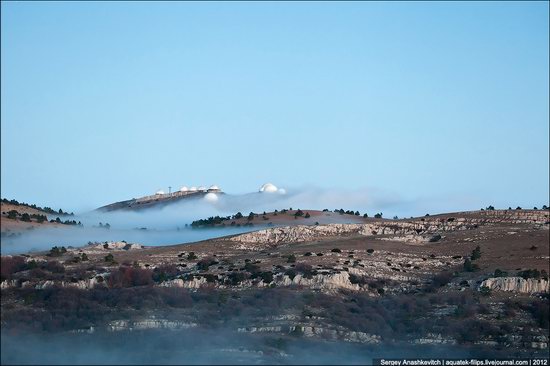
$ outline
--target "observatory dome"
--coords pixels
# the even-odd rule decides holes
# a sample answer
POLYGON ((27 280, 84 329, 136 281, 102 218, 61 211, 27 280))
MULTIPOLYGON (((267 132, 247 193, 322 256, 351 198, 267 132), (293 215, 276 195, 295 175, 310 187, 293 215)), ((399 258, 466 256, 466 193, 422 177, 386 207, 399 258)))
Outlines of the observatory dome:
POLYGON ((190 191, 194 192, 197 191, 197 187, 193 186, 189 188, 189 192, 190 191))
POLYGON ((180 189, 180 192, 187 192, 189 190, 188 187, 184 186, 183 185, 180 189))
POLYGON ((213 185, 209 187, 209 190, 220 190, 220 189, 217 185, 213 185))
POLYGON ((207 188, 203 186, 199 186, 198 189, 200 191, 205 191, 206 189, 207 188))
POLYGON ((158 195, 163 195, 166 193, 162 190, 157 190, 155 194, 158 195))
POLYGON ((204 197, 205 200, 209 202, 216 202, 218 200, 218 196, 214 193, 210 192, 211 193, 207 193, 204 197))
POLYGON ((266 183, 260 187, 259 192, 265 192, 272 193, 277 192, 278 188, 274 185, 270 183, 266 183))

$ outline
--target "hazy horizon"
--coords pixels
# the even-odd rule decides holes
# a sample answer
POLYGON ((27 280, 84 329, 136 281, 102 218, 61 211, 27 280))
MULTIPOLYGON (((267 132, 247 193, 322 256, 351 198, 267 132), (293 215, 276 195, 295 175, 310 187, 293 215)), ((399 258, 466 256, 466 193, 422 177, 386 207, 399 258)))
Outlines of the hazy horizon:
POLYGON ((229 194, 253 193, 266 181, 296 191, 339 192, 365 203, 365 210, 385 209, 397 215, 481 208, 486 206, 531 208, 549 203, 549 73, 548 2, 400 3, 359 2, 343 3, 290 3, 86 2, 82 3, 1 2, 1 197, 72 211, 83 211, 121 200, 151 194, 158 189, 216 184, 229 194))

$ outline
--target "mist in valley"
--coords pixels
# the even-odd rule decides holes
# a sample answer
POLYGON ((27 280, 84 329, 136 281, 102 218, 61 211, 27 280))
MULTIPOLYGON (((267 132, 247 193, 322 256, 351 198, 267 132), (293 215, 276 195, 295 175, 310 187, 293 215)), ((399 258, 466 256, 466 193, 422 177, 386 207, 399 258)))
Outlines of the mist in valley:
MULTIPOLYGON (((62 225, 55 227, 38 227, 18 233, 6 233, 2 239, 1 246, 2 255, 47 250, 54 246, 83 246, 90 242, 124 241, 151 246, 188 243, 247 232, 267 227, 268 221, 263 222, 257 221, 251 226, 194 229, 189 226, 195 220, 216 216, 231 216, 238 212, 246 216, 250 212, 259 213, 291 208, 308 210, 339 209, 358 211, 362 214, 368 213, 371 218, 376 212, 383 212, 385 217, 416 215, 422 215, 423 208, 419 208, 414 201, 407 201, 394 194, 374 189, 345 190, 341 189, 323 189, 307 186, 284 190, 284 192, 264 193, 256 192, 242 195, 218 194, 216 200, 207 200, 203 198, 190 198, 172 202, 163 206, 157 206, 136 210, 119 210, 107 212, 99 210, 77 213, 73 216, 61 217, 62 221, 68 219, 82 222, 83 226, 62 225), (110 229, 103 227, 108 222, 110 229)), ((333 215, 329 218, 323 217, 320 223, 348 223, 354 221, 347 215, 333 215)), ((49 215, 48 219, 55 219, 54 215, 49 215)), ((456 207, 461 210, 467 207, 456 207)))
MULTIPOLYGON (((168 245, 194 242, 214 238, 243 233, 267 227, 268 221, 255 221, 253 226, 205 228, 193 228, 189 225, 195 220, 216 216, 231 216, 239 212, 246 216, 250 212, 260 213, 292 208, 314 209, 321 210, 325 208, 332 210, 338 208, 358 210, 368 206, 368 200, 365 195, 357 192, 342 193, 303 188, 284 193, 253 193, 241 195, 218 194, 217 199, 213 201, 202 198, 190 198, 172 202, 166 205, 137 210, 119 210, 107 212, 100 210, 95 210, 61 218, 62 222, 67 219, 81 222, 83 226, 63 225, 35 228, 12 234, 8 233, 2 238, 1 249, 2 254, 11 254, 47 250, 54 246, 83 246, 90 242, 125 241, 149 246, 168 245), (108 222, 109 228, 104 227, 108 222)), ((329 219, 325 217, 323 222, 340 223, 352 222, 348 215, 334 215, 329 219)), ((55 219, 54 215, 49 215, 48 219, 55 219)))
POLYGON ((14 333, 2 332, 2 364, 372 364, 374 358, 406 358, 421 357, 446 358, 497 357, 500 353, 481 348, 454 346, 414 346, 398 343, 391 345, 369 345, 345 342, 310 339, 290 336, 247 334, 225 329, 195 329, 191 330, 145 330, 114 332, 78 333, 48 333, 47 338, 44 334, 14 333))

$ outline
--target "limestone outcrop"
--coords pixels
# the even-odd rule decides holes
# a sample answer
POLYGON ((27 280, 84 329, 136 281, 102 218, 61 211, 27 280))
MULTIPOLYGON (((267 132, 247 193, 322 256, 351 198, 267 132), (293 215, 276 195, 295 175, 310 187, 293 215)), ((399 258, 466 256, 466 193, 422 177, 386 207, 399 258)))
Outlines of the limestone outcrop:
POLYGON ((177 279, 166 281, 161 283, 159 286, 164 287, 174 287, 192 289, 197 289, 206 284, 207 282, 206 278, 202 277, 196 277, 194 278, 189 280, 177 279))
POLYGON ((196 327, 197 323, 191 322, 177 321, 164 319, 148 318, 149 319, 135 320, 137 321, 119 320, 111 321, 107 326, 107 330, 112 331, 142 330, 147 329, 184 329, 196 327))
POLYGON ((492 290, 525 293, 549 293, 549 284, 548 280, 542 279, 525 279, 521 277, 497 277, 495 278, 489 278, 485 280, 480 284, 480 288, 486 287, 492 290))
POLYGON ((358 290, 360 289, 359 284, 351 284, 348 272, 341 272, 332 274, 324 275, 319 274, 311 277, 312 278, 306 278, 299 274, 291 279, 289 276, 285 275, 280 278, 275 280, 275 284, 278 286, 292 286, 290 285, 302 286, 314 289, 327 290, 341 289, 358 290))
MULTIPOLYGON (((309 241, 327 237, 357 234, 367 236, 392 235, 398 241, 417 243, 430 242, 439 233, 462 230, 471 230, 483 225, 491 225, 500 223, 529 224, 536 228, 550 228, 549 211, 519 210, 489 210, 472 213, 462 213, 463 217, 429 217, 412 220, 386 220, 363 224, 331 224, 310 226, 304 225, 277 227, 247 233, 228 238, 237 243, 236 248, 246 250, 260 250, 284 243, 292 243, 309 241)), ((393 240, 391 237, 386 240, 393 240)))

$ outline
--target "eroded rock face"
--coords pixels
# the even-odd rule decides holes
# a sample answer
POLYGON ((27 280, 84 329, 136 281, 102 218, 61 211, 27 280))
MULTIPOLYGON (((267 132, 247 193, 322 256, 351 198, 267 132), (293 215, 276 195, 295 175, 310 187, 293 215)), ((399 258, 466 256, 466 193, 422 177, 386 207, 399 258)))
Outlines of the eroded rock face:
POLYGON ((547 228, 550 223, 550 212, 547 210, 487 210, 475 212, 476 214, 486 218, 489 222, 505 222, 517 224, 524 224, 545 225, 547 228))
POLYGON ((456 340, 452 338, 444 337, 440 334, 427 333, 425 337, 419 338, 414 340, 413 343, 418 344, 426 344, 430 345, 437 344, 457 344, 456 340))
MULTIPOLYGON (((244 280, 237 285, 232 287, 244 288, 259 287, 266 287, 272 284, 276 286, 301 286, 314 289, 325 290, 347 289, 352 290, 360 290, 360 285, 351 283, 348 272, 341 272, 330 274, 318 274, 307 278, 300 274, 298 274, 291 278, 287 275, 283 275, 276 277, 272 283, 266 283, 262 281, 244 280)), ((158 286, 167 287, 173 287, 193 289, 197 289, 204 286, 214 286, 218 288, 224 288, 228 286, 218 284, 208 283, 206 278, 202 277, 187 280, 177 279, 163 282, 158 286)))
POLYGON ((483 281, 480 285, 480 287, 486 287, 492 290, 502 291, 506 291, 532 294, 533 293, 549 293, 549 284, 548 280, 542 279, 525 279, 521 277, 498 277, 496 278, 490 278, 483 281))
POLYGON ((150 319, 145 319, 133 321, 123 320, 118 320, 112 321, 107 325, 107 329, 110 331, 144 330, 145 329, 183 329, 192 328, 197 326, 197 324, 192 322, 175 321, 164 319, 156 319, 152 318, 150 319))
POLYGON ((164 287, 173 287, 193 289, 197 289, 206 284, 207 282, 206 278, 202 277, 198 278, 194 278, 186 281, 182 279, 176 279, 162 282, 159 286, 164 287))
POLYGON ((301 242, 311 240, 315 238, 342 235, 357 233, 361 227, 355 224, 331 224, 327 225, 306 226, 304 225, 273 228, 261 230, 254 232, 242 234, 229 239, 240 243, 236 249, 255 250, 260 250, 280 243, 295 242, 301 242), (256 244, 254 245, 246 245, 248 244, 256 244))
POLYGON ((433 234, 451 231, 475 229, 482 225, 502 223, 529 224, 536 228, 549 228, 550 224, 548 211, 520 210, 493 210, 475 212, 476 217, 469 217, 471 213, 464 213, 467 217, 426 218, 407 221, 403 220, 393 220, 374 222, 366 224, 332 224, 309 226, 303 225, 272 228, 242 234, 229 239, 239 243, 236 248, 247 250, 261 250, 282 243, 289 243, 309 241, 324 237, 357 234, 366 236, 387 235, 395 235, 400 241, 417 243, 433 241, 433 234))
POLYGON ((81 280, 77 282, 66 282, 64 281, 60 284, 64 287, 74 287, 80 289, 92 289, 98 285, 99 283, 98 279, 94 277, 89 279, 81 280))
MULTIPOLYGON (((34 285, 34 289, 44 289, 56 286, 65 287, 72 287, 84 290, 92 289, 99 285, 100 283, 97 278, 93 277, 95 278, 86 279, 75 282, 63 281, 53 281, 51 280, 41 281, 34 285)), ((28 287, 27 285, 22 287, 28 287)))
POLYGON ((356 234, 367 236, 386 235, 397 235, 400 241, 417 243, 428 242, 433 236, 429 234, 439 232, 457 230, 464 230, 476 228, 480 223, 476 220, 459 219, 451 222, 436 220, 428 221, 400 222, 394 221, 364 224, 333 224, 310 226, 303 225, 282 227, 266 229, 243 234, 230 238, 230 240, 238 242, 237 249, 254 250, 260 250, 283 243, 291 243, 309 241, 324 237, 347 235, 356 234))
POLYGON ((354 290, 358 290, 360 289, 359 285, 351 283, 347 272, 342 272, 326 275, 315 275, 310 278, 306 278, 299 274, 291 279, 289 276, 285 275, 275 281, 276 286, 288 286, 292 285, 308 287, 315 289, 328 290, 341 289, 339 288, 354 290))
POLYGON ((377 344, 381 342, 381 336, 362 332, 332 329, 328 329, 320 327, 297 325, 289 327, 289 333, 301 333, 305 337, 319 337, 337 340, 343 340, 347 342, 351 342, 369 344, 377 344))
POLYGON ((6 289, 13 288, 17 287, 17 280, 3 280, 5 281, 1 281, 0 285, 0 289, 6 289))

